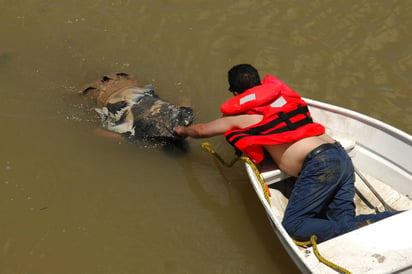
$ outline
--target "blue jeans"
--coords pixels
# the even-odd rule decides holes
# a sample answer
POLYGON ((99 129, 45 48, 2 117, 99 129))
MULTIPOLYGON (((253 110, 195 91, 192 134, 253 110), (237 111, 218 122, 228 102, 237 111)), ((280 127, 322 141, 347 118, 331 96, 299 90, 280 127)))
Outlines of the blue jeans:
POLYGON ((301 172, 295 184, 287 205, 282 223, 284 227, 291 237, 297 240, 304 241, 308 240, 312 235, 316 235, 319 243, 321 242, 356 229, 359 223, 368 219, 374 222, 395 214, 390 212, 355 216, 355 209, 354 198, 355 192, 354 183, 355 179, 353 163, 345 150, 340 146, 336 146, 328 149, 318 154, 313 158, 304 162, 301 172))

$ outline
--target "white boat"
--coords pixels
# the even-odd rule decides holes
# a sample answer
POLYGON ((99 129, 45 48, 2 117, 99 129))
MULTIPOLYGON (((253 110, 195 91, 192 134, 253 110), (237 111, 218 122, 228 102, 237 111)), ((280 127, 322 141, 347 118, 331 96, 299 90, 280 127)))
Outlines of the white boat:
POLYGON ((258 166, 260 173, 256 173, 252 163, 245 162, 247 173, 254 188, 280 241, 294 262, 303 273, 335 273, 340 272, 361 273, 412 273, 412 192, 412 137, 404 132, 377 120, 350 110, 309 99, 305 99, 309 106, 313 119, 326 127, 328 133, 343 145, 351 157, 357 171, 357 176, 355 184, 357 192, 355 199, 357 214, 370 213, 387 209, 406 210, 401 213, 313 246, 303 247, 296 245, 281 224, 285 207, 287 203, 287 189, 291 187, 287 175, 283 173, 270 161, 265 160, 263 164, 258 166), (270 197, 264 196, 269 188, 270 197), (321 257, 315 256, 318 251, 321 257), (262 187, 264 183, 267 187, 262 187))

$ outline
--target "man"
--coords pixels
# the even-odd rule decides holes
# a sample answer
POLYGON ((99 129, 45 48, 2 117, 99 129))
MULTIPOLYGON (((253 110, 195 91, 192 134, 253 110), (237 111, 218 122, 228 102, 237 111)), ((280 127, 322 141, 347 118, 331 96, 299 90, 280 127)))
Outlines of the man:
POLYGON ((354 170, 351 160, 344 149, 335 140, 325 133, 325 129, 322 125, 313 122, 305 101, 294 91, 275 77, 268 75, 261 82, 257 70, 249 64, 241 64, 233 67, 228 73, 229 89, 235 96, 224 103, 221 107, 222 117, 207 123, 194 124, 187 127, 178 127, 174 129, 175 133, 182 137, 203 138, 224 134, 229 142, 239 151, 247 155, 256 163, 262 162, 265 149, 281 170, 297 179, 286 209, 282 223, 289 234, 297 240, 308 240, 311 235, 316 235, 319 242, 324 241, 355 229, 364 223, 377 221, 392 214, 386 213, 355 216, 355 206, 353 200, 355 192, 354 185, 354 170))

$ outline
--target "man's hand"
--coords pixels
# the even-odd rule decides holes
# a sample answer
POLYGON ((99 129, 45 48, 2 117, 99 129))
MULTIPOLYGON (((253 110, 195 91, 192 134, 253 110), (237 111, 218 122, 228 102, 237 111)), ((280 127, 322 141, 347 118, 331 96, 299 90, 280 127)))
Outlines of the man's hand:
POLYGON ((183 139, 187 137, 188 137, 188 135, 186 131, 186 127, 182 126, 179 126, 175 128, 174 127, 174 131, 176 134, 177 135, 183 139))

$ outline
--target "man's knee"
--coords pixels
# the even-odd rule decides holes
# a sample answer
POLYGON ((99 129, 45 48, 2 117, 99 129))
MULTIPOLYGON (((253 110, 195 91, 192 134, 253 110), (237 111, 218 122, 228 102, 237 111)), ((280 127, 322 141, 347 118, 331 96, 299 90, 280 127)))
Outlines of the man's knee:
POLYGON ((295 233, 298 231, 300 226, 296 220, 292 220, 291 218, 284 218, 282 222, 282 225, 288 234, 293 238, 294 238, 295 233))

